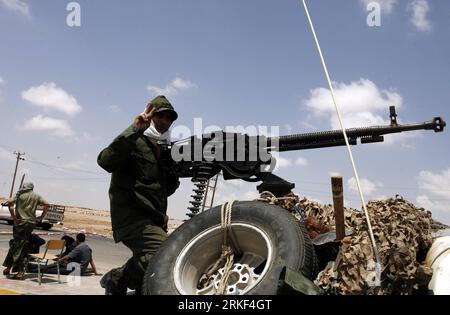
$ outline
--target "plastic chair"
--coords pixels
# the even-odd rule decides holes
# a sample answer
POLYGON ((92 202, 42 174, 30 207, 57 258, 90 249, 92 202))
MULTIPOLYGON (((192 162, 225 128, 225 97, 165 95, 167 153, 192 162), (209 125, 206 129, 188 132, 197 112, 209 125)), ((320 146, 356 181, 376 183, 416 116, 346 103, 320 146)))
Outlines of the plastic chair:
MULTIPOLYGON (((48 240, 46 248, 44 252, 45 253, 33 254, 28 255, 33 261, 37 261, 38 265, 38 277, 39 285, 41 285, 42 279, 43 276, 47 267, 48 261, 57 261, 63 252, 65 245, 65 240, 48 240), (45 264, 41 274, 41 265, 45 260, 45 264), (58 252, 59 256, 51 253, 48 251, 58 252)), ((58 282, 61 283, 60 276, 59 264, 57 263, 58 282)))

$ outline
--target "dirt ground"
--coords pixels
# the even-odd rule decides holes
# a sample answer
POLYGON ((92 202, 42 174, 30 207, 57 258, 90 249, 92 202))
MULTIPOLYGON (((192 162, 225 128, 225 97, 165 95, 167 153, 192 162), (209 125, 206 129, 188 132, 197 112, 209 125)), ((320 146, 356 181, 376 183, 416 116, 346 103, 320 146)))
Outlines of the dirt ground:
MULTIPOLYGON (((105 236, 112 238, 111 220, 109 211, 78 207, 70 206, 66 206, 64 220, 62 226, 54 226, 67 230, 76 231, 105 236)), ((181 220, 169 220, 169 234, 184 222, 181 220)), ((6 201, 6 199, 0 197, 0 202, 6 201)))
MULTIPOLYGON (((88 233, 95 234, 104 235, 102 236, 112 237, 111 222, 110 215, 109 211, 91 209, 66 206, 64 223, 63 228, 68 228, 66 229, 73 230, 84 231, 88 233)), ((184 222, 181 220, 169 220, 169 234, 184 222)))
POLYGON ((74 207, 66 206, 65 210, 65 214, 63 224, 63 229, 75 230, 89 233, 103 235, 108 237, 112 237, 110 214, 106 211, 83 208, 74 207))

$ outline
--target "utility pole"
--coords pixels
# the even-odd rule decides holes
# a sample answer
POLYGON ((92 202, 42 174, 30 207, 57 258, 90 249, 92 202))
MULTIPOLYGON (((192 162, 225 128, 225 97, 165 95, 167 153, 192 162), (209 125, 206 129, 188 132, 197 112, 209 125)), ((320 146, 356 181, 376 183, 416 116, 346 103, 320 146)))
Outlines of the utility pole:
POLYGON ((21 156, 25 155, 25 153, 17 152, 15 150, 14 154, 16 155, 16 162, 14 174, 13 179, 12 185, 10 193, 10 198, 12 197, 15 181, 17 171, 19 160, 25 160, 21 156))
POLYGON ((19 190, 22 186, 25 178, 25 172, 22 177, 21 182, 19 186, 19 190))

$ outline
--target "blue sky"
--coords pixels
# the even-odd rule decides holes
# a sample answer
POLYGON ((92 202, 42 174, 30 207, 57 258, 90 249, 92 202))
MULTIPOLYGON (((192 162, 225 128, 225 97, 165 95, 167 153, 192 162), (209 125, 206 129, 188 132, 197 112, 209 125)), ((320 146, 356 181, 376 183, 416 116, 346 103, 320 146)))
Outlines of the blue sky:
MULTIPOLYGON (((68 0, 0 0, 0 114, 2 125, 0 140, 0 196, 8 196, 15 164, 13 150, 25 152, 25 161, 20 161, 18 178, 23 174, 36 185, 36 190, 51 202, 108 209, 109 176, 96 165, 96 155, 131 123, 133 118, 155 94, 162 92, 172 101, 180 116, 175 125, 193 128, 194 118, 203 118, 203 126, 267 125, 280 127, 280 134, 297 133, 333 129, 338 125, 314 42, 300 1, 200 1, 120 1, 116 0, 78 1, 81 9, 81 27, 69 27, 66 22, 68 0)), ((396 105, 400 123, 421 122, 439 116, 450 119, 449 99, 450 81, 447 77, 450 69, 450 2, 435 0, 378 0, 381 8, 381 27, 367 26, 367 0, 330 1, 316 0, 308 3, 343 113, 346 127, 388 123, 388 105, 396 105)), ((385 143, 352 147, 367 200, 399 195, 433 212, 434 217, 450 224, 450 191, 449 132, 437 134, 429 131, 388 137, 385 143)), ((297 194, 327 203, 331 202, 330 173, 344 176, 346 205, 360 208, 350 163, 345 147, 282 153, 277 174, 295 183, 297 194)), ((251 199, 257 196, 254 184, 220 181, 216 203, 231 199, 251 199)), ((189 180, 183 180, 181 189, 169 200, 169 216, 184 218, 192 185, 189 180)))

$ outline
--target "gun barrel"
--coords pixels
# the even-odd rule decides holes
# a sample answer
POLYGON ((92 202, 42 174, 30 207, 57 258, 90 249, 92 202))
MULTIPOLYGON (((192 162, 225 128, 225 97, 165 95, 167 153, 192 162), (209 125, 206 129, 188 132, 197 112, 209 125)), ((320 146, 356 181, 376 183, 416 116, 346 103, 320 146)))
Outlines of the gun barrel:
MULTIPOLYGON (((269 146, 272 146, 272 150, 281 152, 286 151, 338 146, 345 145, 345 140, 342 130, 333 130, 328 131, 273 137, 268 139, 269 146)), ((346 129, 347 136, 351 145, 357 145, 357 138, 361 138, 361 143, 384 142, 383 135, 388 134, 399 133, 407 131, 424 130, 433 130, 436 132, 442 132, 446 125, 445 121, 440 117, 436 117, 431 121, 418 124, 399 125, 395 123, 387 126, 376 126, 357 128, 352 128, 346 129)))

